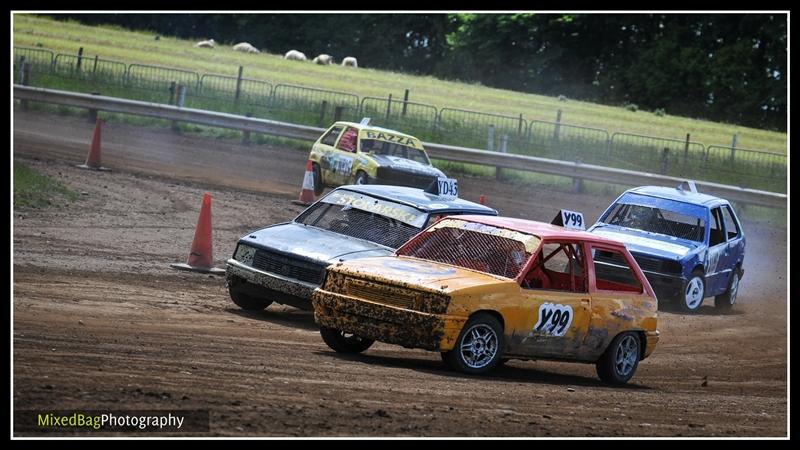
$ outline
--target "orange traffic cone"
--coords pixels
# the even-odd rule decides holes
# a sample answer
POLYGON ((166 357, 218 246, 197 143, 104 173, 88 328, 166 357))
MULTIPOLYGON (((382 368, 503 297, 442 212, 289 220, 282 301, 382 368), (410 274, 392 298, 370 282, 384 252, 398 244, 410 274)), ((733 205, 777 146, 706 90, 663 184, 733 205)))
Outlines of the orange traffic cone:
POLYGON ((479 203, 482 205, 486 204, 485 203, 485 197, 482 193, 479 198, 479 203))
POLYGON ((101 119, 97 118, 91 145, 85 164, 76 166, 80 168, 95 170, 109 171, 110 169, 101 166, 101 119))
POLYGON ((212 267, 213 263, 212 246, 211 205, 211 197, 209 193, 205 193, 191 249, 186 263, 174 263, 169 265, 176 269, 215 274, 224 274, 226 270, 212 267))
POLYGON ((315 201, 314 188, 314 177, 312 161, 311 160, 307 160, 303 183, 299 198, 299 200, 292 201, 292 203, 307 206, 311 205, 315 201))

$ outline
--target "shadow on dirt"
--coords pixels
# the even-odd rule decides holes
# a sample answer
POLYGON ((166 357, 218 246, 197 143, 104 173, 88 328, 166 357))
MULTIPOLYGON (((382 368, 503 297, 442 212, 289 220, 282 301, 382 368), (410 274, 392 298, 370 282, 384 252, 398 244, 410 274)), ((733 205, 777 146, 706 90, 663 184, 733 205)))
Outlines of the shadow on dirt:
POLYGON ((387 367, 407 369, 439 376, 467 380, 495 382, 531 383, 570 386, 583 386, 599 388, 635 390, 652 390, 653 388, 633 383, 621 386, 615 386, 604 383, 597 378, 580 376, 546 371, 530 367, 518 367, 505 365, 495 369, 488 374, 479 376, 463 374, 449 369, 443 361, 416 358, 394 357, 381 355, 361 354, 357 355, 338 353, 331 351, 315 351, 318 356, 330 356, 342 360, 381 365, 387 367))
POLYGON ((733 316, 746 314, 743 310, 734 306, 729 311, 720 311, 712 304, 703 304, 694 312, 683 312, 677 305, 666 303, 659 304, 659 312, 669 313, 677 315, 683 315, 690 316, 694 315, 709 316, 733 316))
POLYGON ((245 318, 269 322, 289 327, 294 327, 311 331, 318 331, 319 327, 314 321, 312 311, 306 311, 289 307, 284 310, 278 310, 266 309, 262 311, 251 311, 235 308, 227 308, 225 311, 245 318))

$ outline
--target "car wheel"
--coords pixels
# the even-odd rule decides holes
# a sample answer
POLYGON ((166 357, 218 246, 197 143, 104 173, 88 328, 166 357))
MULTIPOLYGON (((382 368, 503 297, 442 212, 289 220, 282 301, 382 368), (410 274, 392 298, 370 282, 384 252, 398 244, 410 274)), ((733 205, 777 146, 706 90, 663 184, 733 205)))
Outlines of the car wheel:
POLYGON ((679 298, 679 306, 682 311, 691 313, 697 311, 702 304, 705 294, 705 286, 704 277, 702 271, 696 269, 688 282, 682 297, 679 298))
POLYGON ((321 167, 317 163, 313 163, 314 190, 315 196, 320 196, 323 192, 325 186, 322 179, 321 167))
POLYGON ((729 286, 726 292, 715 297, 715 308, 720 311, 729 311, 733 306, 736 303, 740 278, 740 274, 738 268, 735 268, 732 274, 729 286))
POLYGON ((229 289, 230 296, 234 303, 244 310, 253 311, 259 311, 268 307, 273 301, 258 298, 233 289, 229 289))
POLYGON ((323 340, 330 348, 338 352, 355 354, 360 353, 368 349, 374 342, 374 340, 363 338, 354 334, 345 333, 344 331, 329 327, 321 326, 320 333, 323 340))
POLYGON ((615 337, 614 339, 596 364, 596 370, 599 378, 605 382, 613 384, 625 384, 631 379, 637 369, 641 353, 641 341, 637 332, 625 332, 615 337))
POLYGON ((358 171, 355 178, 354 184, 359 185, 363 185, 368 184, 368 177, 366 173, 362 171, 358 171))
POLYGON ((493 315, 481 313, 474 316, 466 323, 458 337, 454 349, 444 355, 446 362, 454 369, 469 374, 481 374, 489 371, 496 367, 502 358, 502 353, 504 345, 503 327, 493 315))

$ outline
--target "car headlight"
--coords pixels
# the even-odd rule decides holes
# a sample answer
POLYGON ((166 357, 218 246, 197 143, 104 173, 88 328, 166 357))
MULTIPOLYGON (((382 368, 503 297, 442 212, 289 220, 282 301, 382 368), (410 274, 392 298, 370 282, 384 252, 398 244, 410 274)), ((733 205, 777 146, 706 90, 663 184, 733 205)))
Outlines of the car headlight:
POLYGON ((234 259, 244 264, 248 265, 252 265, 255 253, 257 248, 243 244, 238 244, 234 255, 234 259))

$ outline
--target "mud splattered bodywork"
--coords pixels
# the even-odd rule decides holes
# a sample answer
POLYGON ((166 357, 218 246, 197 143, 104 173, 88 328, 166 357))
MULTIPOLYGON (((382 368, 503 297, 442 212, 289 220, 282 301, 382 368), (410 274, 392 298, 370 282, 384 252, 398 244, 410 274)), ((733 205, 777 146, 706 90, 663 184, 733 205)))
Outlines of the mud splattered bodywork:
MULTIPOLYGON (((508 224, 506 230, 495 230, 502 218, 482 219, 480 228, 470 221, 469 215, 455 220, 442 220, 399 249, 394 256, 367 258, 332 265, 328 268, 325 283, 312 294, 315 319, 321 325, 382 342, 445 352, 454 350, 465 323, 478 312, 494 315, 502 325, 505 345, 502 350, 505 357, 525 359, 550 359, 592 363, 598 361, 614 338, 624 332, 637 332, 642 343, 639 359, 643 359, 652 353, 658 341, 657 320, 657 301, 646 279, 622 244, 582 232, 567 232, 559 227, 540 227, 515 233, 508 232, 515 223, 508 224), (516 240, 531 251, 528 259, 514 278, 498 275, 460 266, 406 255, 410 249, 425 248, 427 252, 435 244, 431 241, 413 242, 423 236, 449 227, 459 230, 474 230, 516 240), (577 255, 582 255, 579 281, 572 280, 571 289, 553 286, 549 289, 531 288, 528 283, 531 274, 537 271, 536 259, 552 246, 558 248, 566 243, 573 245, 577 255), (596 268, 590 256, 599 251, 615 251, 625 256, 632 279, 628 284, 611 276, 618 273, 596 268)), ((553 279, 560 275, 554 272, 553 279)))

